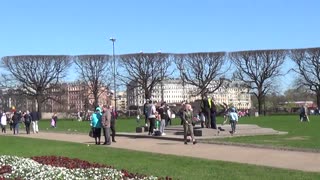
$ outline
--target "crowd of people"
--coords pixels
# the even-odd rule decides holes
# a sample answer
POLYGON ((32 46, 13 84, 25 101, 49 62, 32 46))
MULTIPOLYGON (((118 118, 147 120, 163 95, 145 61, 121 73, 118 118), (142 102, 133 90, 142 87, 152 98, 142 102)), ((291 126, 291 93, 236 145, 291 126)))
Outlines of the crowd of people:
POLYGON ((162 136, 166 135, 164 131, 166 126, 169 124, 171 125, 171 111, 169 107, 166 103, 167 102, 162 102, 159 107, 156 107, 156 101, 149 100, 148 102, 144 104, 144 108, 145 123, 147 127, 149 123, 149 130, 148 135, 157 135, 162 136))
MULTIPOLYGON (((193 129, 196 123, 200 123, 202 128, 206 128, 219 129, 216 124, 217 108, 213 100, 209 97, 205 97, 201 102, 197 111, 197 112, 194 111, 191 104, 184 102, 182 103, 180 108, 177 113, 181 120, 181 124, 184 130, 184 143, 187 144, 189 140, 194 144, 197 144, 194 136, 193 129)), ((158 103, 156 101, 148 100, 144 105, 145 126, 148 127, 148 135, 161 136, 166 136, 165 127, 169 124, 171 124, 171 111, 169 106, 164 101, 157 107, 158 103)), ((238 121, 239 117, 239 113, 235 107, 228 107, 228 105, 224 103, 223 108, 224 122, 221 124, 223 125, 228 122, 231 126, 231 131, 229 132, 233 135, 236 131, 236 125, 238 121)))
MULTIPOLYGON (((194 144, 196 144, 196 142, 193 131, 195 124, 200 122, 202 128, 207 128, 218 129, 216 123, 217 108, 213 100, 209 97, 205 97, 201 102, 199 110, 195 113, 190 103, 182 102, 180 109, 175 113, 181 120, 181 124, 184 130, 184 143, 187 144, 189 140, 194 144)), ((103 134, 104 141, 102 144, 109 145, 113 142, 116 142, 115 137, 116 133, 115 126, 118 115, 114 108, 111 105, 107 106, 105 105, 101 107, 99 106, 95 107, 95 112, 91 115, 90 124, 92 131, 92 135, 95 140, 96 146, 101 144, 101 137, 103 134)), ((155 101, 149 100, 144 104, 143 113, 145 117, 145 123, 148 128, 148 135, 161 136, 166 136, 165 130, 166 126, 171 125, 171 116, 172 112, 169 106, 164 101, 159 106, 155 101)), ((1 123, 2 134, 7 132, 6 128, 8 124, 14 135, 15 134, 19 134, 19 127, 23 122, 27 134, 30 134, 31 128, 33 133, 39 133, 38 122, 40 119, 40 114, 35 111, 29 112, 13 111, 9 113, 1 113, 1 123)), ((236 133, 236 125, 238 121, 238 113, 235 107, 229 107, 224 102, 223 107, 224 122, 221 124, 223 125, 229 121, 232 130, 229 132, 232 134, 236 133)), ((56 112, 54 113, 51 119, 51 127, 56 129, 58 117, 56 112)))
POLYGON ((40 119, 40 114, 36 111, 29 112, 29 111, 22 112, 13 110, 14 111, 10 112, 4 113, 6 112, 1 113, 1 123, 0 121, 1 129, 2 133, 7 133, 7 127, 9 124, 9 128, 12 132, 13 130, 13 134, 19 134, 20 124, 23 124, 25 128, 27 134, 30 134, 31 128, 33 133, 39 133, 38 122, 40 119))

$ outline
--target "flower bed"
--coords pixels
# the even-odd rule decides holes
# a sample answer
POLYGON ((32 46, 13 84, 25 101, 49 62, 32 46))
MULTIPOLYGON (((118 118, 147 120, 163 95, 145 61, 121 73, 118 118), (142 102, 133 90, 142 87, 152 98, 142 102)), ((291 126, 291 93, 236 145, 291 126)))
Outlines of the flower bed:
POLYGON ((13 156, 2 155, 0 158, 0 180, 5 179, 44 179, 48 180, 55 179, 107 179, 123 179, 128 180, 130 179, 135 180, 142 179, 147 180, 168 179, 172 179, 168 177, 164 178, 160 178, 153 176, 148 176, 131 173, 125 170, 117 170, 110 166, 92 163, 78 159, 71 159, 66 157, 48 156, 43 156, 28 158, 13 156))

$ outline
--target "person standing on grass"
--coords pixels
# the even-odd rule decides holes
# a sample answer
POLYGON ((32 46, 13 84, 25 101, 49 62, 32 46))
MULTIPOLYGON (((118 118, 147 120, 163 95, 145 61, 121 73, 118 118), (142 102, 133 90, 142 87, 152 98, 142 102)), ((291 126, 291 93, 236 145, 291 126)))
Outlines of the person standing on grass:
POLYGON ((2 133, 6 133, 7 119, 7 117, 5 113, 2 113, 1 119, 0 124, 1 122, 1 127, 2 133))
POLYGON ((26 129, 26 133, 29 134, 30 134, 30 129, 31 119, 30 112, 28 111, 26 111, 23 116, 24 116, 24 121, 26 129))
POLYGON ((52 119, 54 122, 54 128, 56 128, 57 124, 58 116, 57 118, 57 113, 55 112, 52 117, 52 119))
POLYGON ((92 114, 92 116, 90 126, 92 127, 93 131, 93 136, 95 140, 95 144, 98 145, 100 145, 101 133, 101 120, 102 116, 101 109, 100 107, 96 107, 95 111, 96 112, 92 114))
POLYGON ((308 109, 306 105, 302 105, 300 109, 300 122, 303 122, 305 119, 308 123, 309 122, 309 118, 307 113, 308 111, 308 109))
POLYGON ((117 111, 111 106, 110 105, 111 113, 111 120, 110 124, 111 132, 112 142, 116 142, 115 137, 116 132, 115 127, 116 122, 118 115, 117 111))
POLYGON ((194 143, 192 144, 196 144, 196 141, 194 137, 193 127, 192 122, 193 116, 193 112, 192 108, 190 104, 186 104, 185 107, 185 111, 183 113, 182 120, 183 118, 184 135, 184 144, 187 144, 187 140, 188 132, 190 132, 190 135, 192 139, 190 140, 194 143))

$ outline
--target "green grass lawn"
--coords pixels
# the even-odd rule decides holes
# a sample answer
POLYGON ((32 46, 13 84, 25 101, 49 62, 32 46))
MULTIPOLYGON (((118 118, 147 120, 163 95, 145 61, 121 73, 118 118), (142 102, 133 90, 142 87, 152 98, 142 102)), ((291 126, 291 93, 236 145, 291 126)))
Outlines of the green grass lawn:
POLYGON ((173 156, 174 155, 164 155, 141 152, 112 148, 107 148, 100 146, 88 146, 83 144, 53 141, 27 138, 10 136, 0 136, 0 155, 14 155, 26 157, 46 155, 51 155, 62 156, 81 159, 104 164, 111 165, 118 169, 126 169, 131 172, 149 175, 154 175, 163 177, 168 176, 175 178, 173 179, 193 180, 197 179, 201 180, 218 179, 228 179, 251 180, 278 179, 320 179, 320 173, 313 173, 273 168, 258 166, 226 162, 206 160, 194 158, 173 156))
MULTIPOLYGON (((258 144, 269 145, 267 146, 283 147, 304 148, 311 149, 320 150, 320 135, 319 131, 320 123, 320 116, 310 116, 310 123, 300 122, 297 114, 296 116, 290 115, 278 115, 276 116, 270 116, 250 117, 246 117, 240 118, 239 123, 242 124, 254 124, 258 125, 262 127, 272 128, 276 130, 289 132, 287 135, 267 135, 261 136, 233 137, 221 139, 215 139, 211 141, 220 141, 241 143, 258 144)), ((218 123, 221 123, 222 119, 219 119, 218 123)))

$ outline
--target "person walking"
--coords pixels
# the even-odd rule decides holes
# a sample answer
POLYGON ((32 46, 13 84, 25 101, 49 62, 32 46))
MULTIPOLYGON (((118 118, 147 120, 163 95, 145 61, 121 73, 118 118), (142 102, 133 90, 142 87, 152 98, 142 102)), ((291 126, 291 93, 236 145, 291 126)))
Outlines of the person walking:
POLYGON ((231 107, 230 109, 229 118, 230 118, 231 132, 230 130, 231 135, 235 134, 236 132, 236 125, 238 122, 238 115, 237 111, 235 107, 231 107))
POLYGON ((27 135, 28 134, 30 134, 30 130, 31 120, 30 112, 28 111, 27 110, 24 114, 24 121, 27 135))
POLYGON ((96 107, 95 111, 96 112, 92 114, 92 116, 90 126, 92 127, 93 131, 93 136, 95 140, 95 144, 98 145, 100 145, 101 133, 101 122, 102 116, 101 109, 100 107, 96 107))
POLYGON ((103 112, 102 116, 101 121, 103 131, 104 139, 104 143, 102 144, 107 145, 111 145, 110 134, 111 118, 111 111, 110 107, 112 106, 106 107, 108 106, 103 106, 103 112))
POLYGON ((193 144, 196 144, 196 141, 194 137, 193 127, 192 122, 193 116, 193 112, 192 108, 190 104, 186 104, 185 107, 185 111, 183 113, 183 118, 182 116, 183 120, 184 134, 184 144, 187 144, 187 140, 188 132, 190 133, 191 138, 191 142, 193 142, 193 144))
POLYGON ((2 113, 0 124, 1 124, 1 129, 2 133, 6 133, 7 119, 7 117, 5 113, 2 113))
POLYGON ((115 127, 116 122, 118 115, 117 111, 111 106, 110 105, 111 113, 111 119, 110 126, 111 132, 112 142, 116 142, 115 137, 116 132, 115 127))

